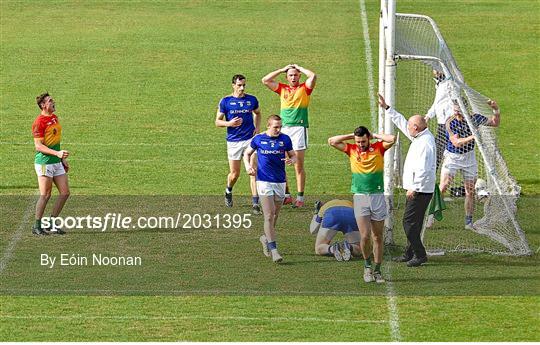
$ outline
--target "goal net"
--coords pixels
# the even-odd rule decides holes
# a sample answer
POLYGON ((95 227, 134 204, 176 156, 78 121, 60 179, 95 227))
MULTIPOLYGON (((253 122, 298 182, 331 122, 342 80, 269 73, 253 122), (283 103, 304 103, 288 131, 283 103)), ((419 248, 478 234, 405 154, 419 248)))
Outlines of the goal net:
MULTIPOLYGON (((433 221, 432 216, 424 222, 423 240, 427 250, 432 253, 457 252, 484 252, 509 255, 527 255, 531 253, 524 234, 516 218, 516 203, 520 193, 520 188, 510 173, 497 145, 496 134, 493 124, 494 109, 488 104, 488 98, 466 85, 449 49, 432 19, 422 15, 395 14, 395 56, 397 61, 395 76, 395 108, 407 117, 413 114, 428 114, 430 130, 436 138, 438 158, 437 163, 437 182, 441 180, 441 169, 454 178, 449 179, 444 195, 446 207, 441 221, 433 221), (466 214, 472 215, 472 224, 467 225, 466 214), (446 135, 448 127, 452 130, 450 135, 446 135)), ((399 187, 402 163, 410 142, 406 139, 400 141, 394 158, 400 164, 394 164, 394 175, 395 187, 399 187)), ((394 231, 394 241, 405 241, 404 237, 399 238, 399 232, 394 231)), ((393 219, 401 219, 398 215, 393 219)), ((398 208, 393 208, 396 213, 398 208)))

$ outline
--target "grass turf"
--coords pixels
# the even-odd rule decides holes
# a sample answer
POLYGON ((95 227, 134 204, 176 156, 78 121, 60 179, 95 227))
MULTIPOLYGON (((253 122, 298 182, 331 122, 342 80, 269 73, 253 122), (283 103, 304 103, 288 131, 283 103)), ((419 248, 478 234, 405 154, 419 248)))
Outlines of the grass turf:
MULTIPOLYGON (((5 161, 0 174, 1 193, 28 196, 35 193, 30 125, 37 113, 33 98, 47 88, 57 100, 65 148, 72 152, 70 181, 73 195, 221 195, 227 170, 223 130, 212 126, 218 99, 230 91, 229 77, 238 72, 248 76, 248 92, 259 97, 264 116, 278 111, 278 98, 258 82, 265 73, 293 61, 317 71, 320 80, 312 98, 310 139, 313 145, 308 154, 308 195, 347 193, 349 180, 346 158, 324 145, 328 136, 349 131, 360 123, 369 124, 367 80, 358 2, 180 2, 53 2, 40 9, 40 17, 35 17, 36 2, 4 1, 0 3, 1 29, 0 100, 1 154, 5 161)), ((6 252, 15 231, 25 229, 8 265, 2 272, 0 314, 2 340, 395 340, 390 331, 385 287, 360 285, 359 262, 340 265, 329 259, 312 256, 312 238, 306 234, 309 212, 285 210, 281 219, 281 245, 290 264, 275 268, 259 255, 256 228, 231 235, 230 231, 193 232, 125 231, 98 233, 83 230, 62 238, 35 239, 28 234, 32 199, 23 196, 2 204, 1 248, 6 252), (64 268, 50 271, 39 266, 39 253, 89 253, 94 250, 105 253, 141 253, 146 262, 141 268, 64 268), (381 323, 353 322, 371 319, 381 323), (84 322, 83 331, 73 331, 84 322)), ((398 11, 429 14, 437 21, 469 85, 498 101, 504 114, 498 140, 510 169, 529 197, 521 199, 518 216, 534 251, 540 243, 536 214, 539 188, 537 142, 521 139, 524 127, 532 139, 539 135, 534 113, 540 104, 532 95, 538 93, 535 43, 538 38, 538 12, 534 1, 398 1, 398 11), (503 22, 509 30, 498 30, 503 22)), ((435 259, 423 270, 413 271, 388 263, 397 297, 402 340, 538 340, 538 293, 537 254, 526 259, 478 255, 453 255, 435 259)), ((372 45, 376 48, 378 1, 366 2, 372 45)), ((65 213, 99 208, 99 202, 84 203, 71 199, 65 213)), ((238 194, 248 194, 245 174, 235 189, 238 194)))

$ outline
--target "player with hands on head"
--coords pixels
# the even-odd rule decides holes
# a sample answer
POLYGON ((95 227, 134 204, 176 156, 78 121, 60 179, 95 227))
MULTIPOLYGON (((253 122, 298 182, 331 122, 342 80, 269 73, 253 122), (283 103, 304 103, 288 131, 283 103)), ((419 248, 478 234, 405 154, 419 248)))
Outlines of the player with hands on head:
POLYGON ((396 136, 388 134, 372 134, 365 126, 359 126, 353 133, 335 136, 328 139, 329 145, 348 155, 352 174, 351 192, 353 193, 354 213, 361 237, 360 245, 364 261, 364 281, 382 283, 386 280, 382 277, 381 269, 384 247, 383 235, 384 221, 387 215, 387 207, 384 195, 384 183, 383 179, 384 169, 384 153, 395 144, 396 136), (372 252, 375 265, 373 269, 371 260, 372 252), (354 143, 347 143, 347 141, 354 141, 354 143), (375 138, 376 142, 370 143, 375 138), (373 238, 373 249, 371 244, 373 238))
POLYGON ((288 192, 284 204, 293 203, 293 207, 300 207, 304 206, 304 195, 306 179, 306 174, 304 165, 305 159, 305 152, 308 147, 308 132, 309 122, 308 109, 311 94, 316 85, 317 77, 315 73, 308 69, 295 64, 290 64, 267 74, 262 80, 262 83, 271 90, 280 95, 281 105, 280 115, 283 122, 282 132, 290 137, 297 157, 297 161, 295 165, 295 170, 297 189, 298 194, 294 204, 288 192), (286 76, 287 84, 281 83, 275 80, 279 75, 284 73, 286 76), (307 77, 304 83, 299 82, 303 73, 307 77))

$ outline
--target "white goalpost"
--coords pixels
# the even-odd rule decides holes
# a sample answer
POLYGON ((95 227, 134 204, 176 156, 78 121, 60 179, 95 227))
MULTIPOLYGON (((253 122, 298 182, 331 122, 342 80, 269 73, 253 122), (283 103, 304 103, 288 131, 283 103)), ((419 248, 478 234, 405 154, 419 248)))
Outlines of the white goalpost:
MULTIPOLYGON (((510 173, 498 147, 494 128, 485 125, 485 119, 492 115, 492 109, 488 104, 488 98, 467 85, 450 50, 436 24, 431 18, 422 15, 396 13, 396 0, 381 0, 379 31, 379 91, 385 98, 387 103, 408 117, 414 114, 427 114, 436 96, 436 88, 444 84, 443 94, 450 110, 455 105, 459 107, 467 127, 474 137, 474 142, 459 148, 458 154, 466 155, 477 162, 477 178, 473 180, 461 173, 456 174, 446 193, 447 201, 443 220, 422 231, 423 240, 428 252, 433 254, 449 252, 482 252, 507 255, 531 255, 531 250, 516 217, 520 188, 510 173), (464 208, 473 209, 473 226, 465 230, 463 220, 464 208), (433 73, 443 76, 434 82, 433 73), (470 207, 470 195, 474 195, 474 204, 470 207), (471 181, 476 182, 471 194, 471 181), (467 190, 469 198, 464 198, 467 190)), ((401 227, 399 213, 399 197, 394 197, 394 193, 399 192, 401 172, 402 157, 407 151, 409 143, 405 140, 400 140, 385 156, 385 192, 390 215, 385 223, 385 243, 390 244, 396 243, 405 244, 404 232, 394 230, 401 227)), ((438 154, 437 181, 439 181, 443 157, 448 154, 445 126, 433 118, 428 121, 430 130, 437 138, 438 154)), ((379 109, 379 130, 392 135, 395 131, 394 127, 384 110, 379 109)))

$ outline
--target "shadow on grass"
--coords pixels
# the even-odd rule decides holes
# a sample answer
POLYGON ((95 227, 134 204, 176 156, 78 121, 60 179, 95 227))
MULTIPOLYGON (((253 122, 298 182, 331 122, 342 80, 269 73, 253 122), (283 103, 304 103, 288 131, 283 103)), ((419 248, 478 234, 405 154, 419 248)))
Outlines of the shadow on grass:
POLYGON ((506 257, 484 256, 473 256, 469 254, 469 255, 461 257, 454 256, 446 257, 438 257, 430 259, 432 263, 438 266, 447 266, 480 265, 494 267, 494 266, 507 267, 533 267, 538 266, 538 255, 534 255, 529 257, 506 257))
MULTIPOLYGON (((413 283, 424 282, 426 283, 430 282, 435 283, 450 283, 449 286, 453 283, 461 283, 459 282, 470 283, 471 281, 471 277, 467 277, 459 278, 455 277, 439 278, 421 278, 415 277, 413 278, 403 278, 405 279, 397 278, 393 278, 391 282, 400 283, 413 283)), ((497 281, 508 281, 513 282, 517 280, 538 280, 538 276, 516 276, 514 275, 504 276, 496 275, 498 276, 484 277, 474 276, 475 284, 482 286, 482 282, 497 281)))

